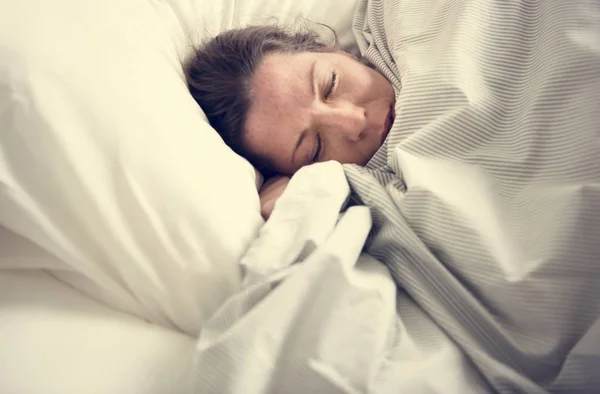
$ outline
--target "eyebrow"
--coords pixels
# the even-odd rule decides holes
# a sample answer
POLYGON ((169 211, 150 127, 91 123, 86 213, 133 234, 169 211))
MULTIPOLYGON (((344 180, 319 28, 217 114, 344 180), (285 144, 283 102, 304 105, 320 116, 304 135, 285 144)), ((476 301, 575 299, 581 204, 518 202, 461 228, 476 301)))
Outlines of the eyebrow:
MULTIPOLYGON (((312 64, 309 73, 311 92, 313 97, 315 97, 316 93, 315 82, 315 72, 317 60, 315 60, 312 64)), ((300 135, 296 143, 296 145, 293 152, 293 156, 292 156, 294 159, 298 149, 302 144, 305 138, 308 133, 308 129, 304 129, 300 135)))

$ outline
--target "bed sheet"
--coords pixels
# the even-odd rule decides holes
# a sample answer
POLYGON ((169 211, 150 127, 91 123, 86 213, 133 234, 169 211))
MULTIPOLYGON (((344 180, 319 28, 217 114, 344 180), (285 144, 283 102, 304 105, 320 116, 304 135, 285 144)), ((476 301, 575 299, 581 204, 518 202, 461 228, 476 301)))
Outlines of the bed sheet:
POLYGON ((397 291, 387 268, 374 258, 361 252, 371 229, 371 216, 367 207, 353 206, 339 214, 347 201, 349 188, 340 163, 328 162, 303 168, 292 179, 269 220, 242 260, 244 271, 244 290, 227 301, 204 328, 198 342, 194 388, 196 393, 362 393, 366 392, 389 393, 482 393, 487 391, 486 385, 455 345, 411 299, 404 291, 397 291))
POLYGON ((413 0, 363 0, 354 22, 362 52, 391 80, 396 91, 396 119, 386 144, 369 170, 347 165, 346 174, 360 201, 370 207, 374 218, 373 240, 365 250, 386 264, 398 286, 406 291, 458 345, 497 393, 600 392, 600 263, 600 11, 599 1, 413 0), (393 182, 385 182, 386 174, 392 174, 393 182))
POLYGON ((72 393, 103 394, 127 393, 132 394, 187 394, 192 392, 193 363, 195 349, 194 338, 155 325, 104 306, 58 280, 48 272, 37 270, 0 271, 0 394, 68 394, 72 393))

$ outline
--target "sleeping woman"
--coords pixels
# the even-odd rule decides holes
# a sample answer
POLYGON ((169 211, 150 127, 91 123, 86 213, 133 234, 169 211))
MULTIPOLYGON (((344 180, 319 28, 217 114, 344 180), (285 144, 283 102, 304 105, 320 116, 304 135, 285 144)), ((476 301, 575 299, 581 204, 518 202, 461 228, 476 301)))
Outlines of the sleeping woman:
MULTIPOLYGON (((590 345, 600 343, 600 96, 600 8, 597 1, 461 0, 359 0, 353 26, 359 48, 378 72, 311 33, 288 33, 275 27, 255 27, 223 33, 199 49, 187 67, 189 89, 225 142, 267 176, 275 174, 289 176, 301 167, 317 161, 334 160, 358 165, 344 165, 343 170, 355 200, 369 208, 375 224, 364 251, 385 264, 395 281, 461 349, 490 386, 489 392, 532 393, 566 392, 573 393, 600 392, 600 347, 590 345)), ((260 192, 265 217, 286 184, 286 178, 274 178, 260 192)), ((435 349, 440 342, 429 336, 411 316, 403 315, 401 321, 424 335, 416 340, 425 349, 435 349)))
POLYGON ((206 114, 210 123, 233 150, 250 161, 267 179, 260 192, 261 211, 265 219, 269 216, 277 199, 282 193, 291 175, 301 167, 315 162, 332 160, 365 166, 382 146, 394 120, 395 95, 393 87, 385 76, 338 48, 336 44, 326 45, 315 32, 290 32, 275 26, 254 26, 221 33, 198 49, 186 67, 186 76, 190 92, 206 114))

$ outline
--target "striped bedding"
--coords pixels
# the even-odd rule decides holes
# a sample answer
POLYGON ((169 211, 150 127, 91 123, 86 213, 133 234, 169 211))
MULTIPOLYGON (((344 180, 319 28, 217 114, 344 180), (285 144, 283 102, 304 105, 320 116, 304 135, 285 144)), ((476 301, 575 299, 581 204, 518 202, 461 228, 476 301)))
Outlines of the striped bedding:
MULTIPOLYGON (((513 393, 600 393, 600 1, 591 0, 362 0, 358 7, 354 25, 362 53, 393 82, 396 92, 396 120, 387 142, 367 167, 345 166, 344 171, 355 196, 372 211, 373 227, 365 251, 387 265, 397 286, 458 346, 490 392, 513 393)), ((436 333, 420 337, 420 346, 432 354, 445 352, 436 333)), ((399 313, 399 320, 420 332, 416 315, 399 313)))
POLYGON ((271 216, 240 262, 244 275, 243 290, 228 300, 203 328, 196 349, 192 393, 262 394, 266 393, 299 394, 417 393, 462 394, 489 392, 489 387, 463 353, 421 307, 402 289, 397 289, 388 269, 380 261, 362 252, 372 224, 370 210, 363 206, 354 206, 341 213, 349 196, 350 189, 341 164, 332 161, 304 167, 296 173, 277 203, 271 216))
POLYGON ((393 82, 397 93, 396 120, 388 140, 366 168, 330 162, 304 167, 293 177, 269 219, 240 262, 244 278, 244 290, 229 299, 205 325, 197 343, 191 392, 246 394, 278 393, 377 394, 584 393, 600 393, 600 110, 600 16, 597 2, 548 0, 532 1, 482 0, 365 0, 358 5, 355 26, 362 52, 393 82), (344 209, 351 191, 359 206, 344 209))

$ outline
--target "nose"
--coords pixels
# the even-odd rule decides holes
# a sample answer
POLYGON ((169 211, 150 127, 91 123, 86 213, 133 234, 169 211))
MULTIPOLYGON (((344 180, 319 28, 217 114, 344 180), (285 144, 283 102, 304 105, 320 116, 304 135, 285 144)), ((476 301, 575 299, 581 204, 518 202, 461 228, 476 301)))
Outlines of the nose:
POLYGON ((366 124, 366 118, 365 109, 348 102, 337 102, 333 103, 324 104, 316 111, 315 116, 318 129, 325 132, 338 134, 352 141, 357 141, 361 139, 361 136, 366 124))

